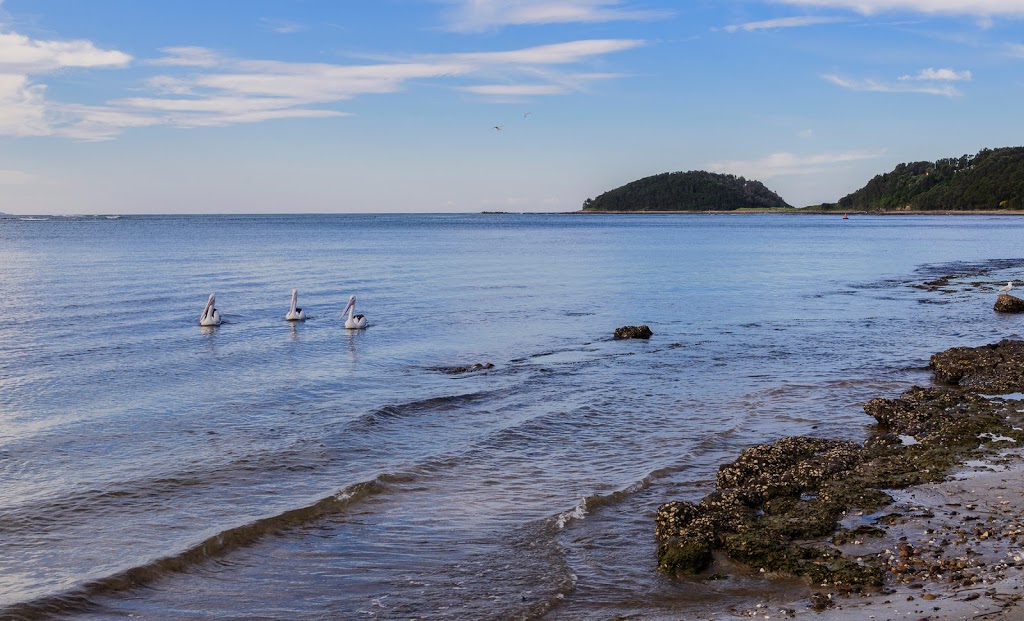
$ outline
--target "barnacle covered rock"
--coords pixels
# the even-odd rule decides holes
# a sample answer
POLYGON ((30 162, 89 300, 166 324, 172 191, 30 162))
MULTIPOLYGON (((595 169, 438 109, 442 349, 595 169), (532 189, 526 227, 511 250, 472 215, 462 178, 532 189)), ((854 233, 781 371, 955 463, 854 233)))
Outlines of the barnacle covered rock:
POLYGON ((1011 313, 1019 313, 1024 312, 1024 301, 1020 298, 1007 294, 1003 294, 998 296, 993 309, 998 312, 1011 313))
POLYGON ((930 363, 937 380, 944 383, 958 385, 962 388, 984 394, 1001 394, 1024 391, 1024 341, 1004 339, 1000 342, 979 347, 957 347, 931 356, 930 363))
MULTIPOLYGON (((985 397, 956 388, 924 388, 914 386, 895 399, 872 399, 863 408, 879 423, 862 445, 824 438, 791 437, 745 449, 734 462, 719 467, 715 490, 697 503, 668 503, 659 508, 656 529, 660 569, 672 573, 694 574, 705 570, 712 563, 714 550, 721 550, 734 560, 768 572, 789 572, 821 585, 834 585, 845 591, 883 585, 888 564, 876 555, 844 556, 837 547, 845 538, 839 520, 852 511, 875 512, 893 501, 885 491, 943 479, 950 468, 998 441, 1024 441, 1015 401, 985 397)), ((957 348, 932 357, 936 373, 965 384, 991 386, 1024 388, 1024 342, 1006 341, 982 348, 957 348)))

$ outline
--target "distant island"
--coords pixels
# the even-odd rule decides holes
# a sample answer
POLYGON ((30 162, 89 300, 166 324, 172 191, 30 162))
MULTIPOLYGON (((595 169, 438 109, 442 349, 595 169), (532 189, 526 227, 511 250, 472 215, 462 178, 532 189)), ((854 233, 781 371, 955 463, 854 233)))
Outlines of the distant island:
POLYGON ((984 149, 975 155, 966 155, 929 162, 924 161, 900 164, 891 172, 875 176, 862 188, 842 198, 838 202, 812 206, 812 210, 849 211, 1005 211, 1024 210, 1024 146, 992 149, 984 149))
POLYGON ((766 187, 760 182, 733 175, 713 173, 702 171, 664 173, 637 180, 584 201, 582 211, 587 212, 671 212, 730 211, 749 208, 757 209, 792 208, 780 196, 766 187))

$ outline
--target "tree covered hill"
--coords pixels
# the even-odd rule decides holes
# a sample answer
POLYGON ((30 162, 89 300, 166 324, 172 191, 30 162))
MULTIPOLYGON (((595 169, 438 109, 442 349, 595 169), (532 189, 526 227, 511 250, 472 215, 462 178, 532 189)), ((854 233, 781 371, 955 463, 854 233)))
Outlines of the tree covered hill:
POLYGON ((701 171, 663 173, 637 180, 583 202, 583 211, 592 212, 608 211, 625 212, 668 211, 725 211, 743 208, 779 208, 790 207, 782 198, 759 182, 732 175, 720 174, 701 171))
POLYGON ((916 162, 900 164, 891 172, 875 176, 862 188, 840 199, 837 203, 820 205, 821 208, 845 211, 930 211, 935 210, 966 211, 989 210, 1024 210, 1024 146, 993 149, 985 149, 974 155, 943 159, 933 162, 916 162))

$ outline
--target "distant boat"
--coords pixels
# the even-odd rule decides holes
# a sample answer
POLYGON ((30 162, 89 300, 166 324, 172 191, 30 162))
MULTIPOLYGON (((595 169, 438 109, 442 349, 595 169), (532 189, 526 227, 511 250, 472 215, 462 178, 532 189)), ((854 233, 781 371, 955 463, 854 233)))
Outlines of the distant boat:
POLYGON ((847 214, 845 212, 843 218, 845 220, 849 219, 847 214))

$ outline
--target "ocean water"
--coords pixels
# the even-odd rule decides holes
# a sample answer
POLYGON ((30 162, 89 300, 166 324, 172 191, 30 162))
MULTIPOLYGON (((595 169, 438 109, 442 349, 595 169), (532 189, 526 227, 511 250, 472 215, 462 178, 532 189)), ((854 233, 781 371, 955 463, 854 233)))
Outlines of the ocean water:
POLYGON ((673 579, 656 572, 654 511, 668 500, 696 500, 712 490, 716 469, 750 445, 799 434, 861 440, 870 427, 861 403, 930 382, 928 356, 951 346, 982 344, 1020 335, 1023 319, 992 312, 998 286, 1024 276, 1024 220, 1010 217, 718 215, 404 215, 8 218, 0 220, 0 569, 0 619, 538 619, 553 620, 706 618, 745 602, 781 603, 807 596, 802 582, 766 579, 751 568, 723 565, 721 580, 673 579), (340 313, 350 294, 371 324, 365 331, 345 331, 340 313), (217 328, 200 328, 197 317, 212 291, 225 322, 217 328), (616 326, 649 324, 651 341, 611 339, 616 326), (293 287, 309 319, 298 325, 283 321, 293 287))

